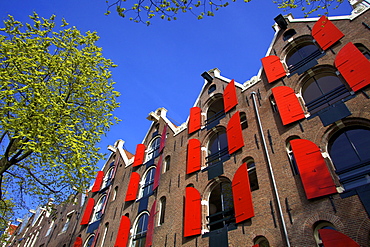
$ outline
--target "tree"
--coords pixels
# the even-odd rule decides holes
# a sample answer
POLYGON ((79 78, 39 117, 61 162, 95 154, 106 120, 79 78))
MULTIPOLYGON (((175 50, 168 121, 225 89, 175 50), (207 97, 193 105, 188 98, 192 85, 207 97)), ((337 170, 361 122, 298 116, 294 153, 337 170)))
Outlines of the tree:
POLYGON ((99 38, 95 32, 80 33, 75 27, 65 27, 69 25, 63 18, 61 28, 56 28, 55 15, 46 20, 35 13, 30 17, 32 24, 22 24, 10 16, 4 22, 5 26, 0 29, 0 184, 1 191, 0 197, 2 208, 9 200, 18 205, 24 202, 25 196, 31 196, 33 201, 44 200, 51 195, 57 201, 62 201, 71 194, 86 189, 97 168, 95 163, 103 157, 96 145, 100 140, 101 136, 109 130, 111 125, 119 121, 112 113, 118 106, 116 99, 120 94, 114 90, 110 69, 115 67, 112 61, 103 57, 101 49, 94 44, 99 38))
MULTIPOLYGON (((184 13, 189 12, 199 19, 202 19, 206 16, 214 16, 214 12, 221 8, 226 7, 231 3, 227 0, 168 0, 139 0, 133 3, 126 0, 114 0, 110 4, 109 0, 105 0, 108 5, 106 14, 110 14, 113 7, 120 17, 127 17, 131 20, 138 23, 140 22, 149 25, 151 24, 150 19, 157 17, 171 21, 177 19, 176 15, 182 12, 184 13)), ((274 0, 272 1, 278 5, 278 8, 285 10, 295 8, 301 8, 305 15, 307 16, 320 9, 325 9, 327 13, 330 6, 335 5, 334 8, 337 8, 344 0, 274 0)), ((250 2, 252 0, 242 0, 246 3, 250 2)), ((231 0, 231 2, 236 2, 236 0, 231 0)))

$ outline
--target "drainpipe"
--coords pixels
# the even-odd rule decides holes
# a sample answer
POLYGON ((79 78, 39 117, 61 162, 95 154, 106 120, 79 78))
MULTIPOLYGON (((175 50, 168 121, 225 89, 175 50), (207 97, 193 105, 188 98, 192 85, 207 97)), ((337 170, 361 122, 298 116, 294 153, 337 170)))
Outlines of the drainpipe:
POLYGON ((273 189, 274 194, 276 198, 278 208, 279 216, 281 220, 283 229, 284 236, 287 247, 290 247, 290 244, 286 227, 280 202, 276 184, 273 172, 271 162, 268 151, 266 143, 264 136, 264 134, 258 110, 255 97, 256 97, 256 92, 252 92, 251 94, 255 111, 257 119, 259 130, 261 134, 262 141, 263 147, 264 152, 267 159, 268 167, 271 177, 272 181, 273 189))

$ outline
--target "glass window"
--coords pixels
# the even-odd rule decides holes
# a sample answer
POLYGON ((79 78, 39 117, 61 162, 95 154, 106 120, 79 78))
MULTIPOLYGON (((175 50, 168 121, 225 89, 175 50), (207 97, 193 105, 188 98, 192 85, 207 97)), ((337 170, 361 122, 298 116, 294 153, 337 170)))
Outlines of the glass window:
POLYGON ((155 172, 156 171, 155 167, 151 167, 143 177, 143 179, 141 183, 140 195, 139 198, 145 197, 151 195, 153 191, 153 187, 155 172))
POLYGON ((286 146, 288 158, 290 163, 293 175, 294 176, 299 174, 298 166, 297 165, 294 156, 294 154, 291 147, 290 142, 292 140, 297 139, 301 139, 297 136, 292 136, 294 137, 290 137, 287 141, 286 146))
POLYGON ((225 115, 224 109, 224 105, 223 98, 221 97, 217 98, 216 98, 209 107, 207 111, 207 116, 206 125, 209 129, 218 125, 220 119, 222 119, 225 115))
POLYGON ((106 223, 105 226, 101 242, 101 245, 99 246, 106 246, 104 245, 106 238, 109 226, 109 223, 106 223))
POLYGON ((160 137, 155 137, 157 138, 153 139, 147 151, 146 160, 147 161, 151 160, 152 159, 157 157, 159 153, 160 141, 160 137))
POLYGON ((144 247, 145 245, 146 240, 146 236, 148 220, 148 215, 147 213, 143 213, 138 219, 135 225, 134 224, 134 229, 131 242, 130 247, 144 247))
POLYGON ((208 94, 210 94, 216 90, 216 86, 217 85, 214 84, 210 85, 210 86, 208 90, 208 94))
POLYGON ((160 202, 160 208, 159 217, 159 221, 158 225, 162 225, 164 223, 165 219, 166 203, 166 197, 161 197, 160 202))
POLYGON ((242 129, 246 129, 248 127, 248 123, 246 113, 244 112, 240 112, 240 120, 242 129))
POLYGON ((210 139, 208 146, 208 157, 206 157, 208 166, 214 165, 225 160, 226 156, 228 156, 228 147, 226 131, 223 129, 221 129, 213 135, 210 139))
POLYGON ((45 237, 50 235, 51 232, 55 223, 55 219, 53 219, 49 226, 49 227, 45 236, 45 237))
POLYGON ((370 60, 370 53, 369 49, 362 44, 358 43, 355 44, 355 45, 368 60, 370 60))
POLYGON ((166 156, 166 158, 164 160, 163 173, 167 172, 168 170, 169 172, 170 166, 171 159, 170 156, 166 156))
POLYGON ((64 225, 61 232, 62 233, 66 232, 69 226, 72 215, 72 213, 71 213, 67 215, 65 224, 64 225))
POLYGON ((106 194, 99 198, 99 199, 96 205, 95 205, 93 214, 91 222, 92 223, 96 221, 100 220, 103 214, 103 210, 105 203, 106 198, 106 194))
POLYGON ((95 235, 93 234, 91 235, 90 235, 86 241, 85 240, 84 247, 91 247, 94 241, 95 235))
POLYGON ((254 191, 259 189, 258 179, 257 176, 256 167, 254 161, 250 161, 247 163, 247 167, 249 178, 251 191, 254 191))
POLYGON ((109 186, 112 179, 113 178, 114 170, 115 167, 113 166, 111 166, 105 175, 103 181, 101 188, 103 189, 107 186, 109 186))

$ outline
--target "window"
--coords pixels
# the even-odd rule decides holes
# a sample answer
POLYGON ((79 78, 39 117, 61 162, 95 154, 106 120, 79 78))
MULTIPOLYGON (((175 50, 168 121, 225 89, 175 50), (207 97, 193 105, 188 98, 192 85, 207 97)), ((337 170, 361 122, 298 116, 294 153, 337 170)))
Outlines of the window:
POLYGON ((118 190, 118 186, 117 185, 114 189, 113 194, 112 201, 116 200, 118 190))
POLYGON ((220 120, 221 119, 225 116, 224 107, 224 102, 222 97, 218 97, 217 99, 216 97, 210 105, 207 111, 207 116, 206 125, 208 129, 210 129, 218 125, 220 120))
POLYGON ((209 198, 208 211, 209 209, 207 218, 209 223, 208 224, 210 231, 216 230, 222 228, 227 225, 231 223, 235 222, 234 211, 234 207, 232 193, 231 182, 225 179, 223 179, 219 182, 216 182, 213 187, 210 194, 209 198))
POLYGON ((278 112, 278 110, 276 102, 273 95, 272 94, 269 98, 271 106, 273 113, 278 112))
POLYGON ((111 181, 113 177, 114 171, 115 166, 113 165, 111 165, 111 166, 108 170, 104 177, 103 182, 101 188, 103 189, 110 185, 111 181))
POLYGON ((214 84, 210 85, 208 90, 208 94, 210 94, 216 90, 216 86, 217 85, 214 84))
POLYGON ((207 165, 210 166, 215 165, 228 159, 228 157, 229 159, 227 138, 225 129, 219 129, 216 133, 211 136, 208 146, 208 156, 206 157, 207 161, 207 165))
POLYGON ((45 237, 49 236, 52 230, 55 223, 55 219, 53 219, 50 224, 46 234, 45 237))
POLYGON ((169 172, 170 167, 170 163, 171 159, 170 156, 166 156, 166 158, 164 160, 163 173, 167 172, 168 170, 169 172))
POLYGON ((240 121, 242 129, 246 129, 248 127, 248 123, 246 113, 244 112, 240 112, 240 121))
POLYGON ((331 72, 321 72, 309 78, 304 84, 302 91, 302 95, 306 104, 308 111, 312 114, 317 112, 333 104, 350 95, 349 91, 347 89, 339 77, 335 73, 331 72))
POLYGON ((147 151, 146 160, 147 161, 148 161, 157 157, 159 153, 160 141, 160 137, 155 137, 157 138, 153 139, 147 151))
POLYGON ((83 246, 86 247, 91 247, 94 241, 95 235, 93 234, 89 236, 85 242, 83 246))
POLYGON ((296 139, 301 139, 297 136, 293 136, 289 138, 288 138, 286 143, 286 147, 287 153, 291 168, 293 176, 298 175, 299 173, 298 167, 295 160, 293 151, 292 150, 291 146, 290 141, 296 139))
POLYGON ((362 44, 358 43, 355 44, 355 45, 368 60, 370 60, 370 53, 369 49, 362 44))
POLYGON ((144 175, 142 180, 139 194, 139 198, 146 197, 151 195, 153 191, 153 187, 155 172, 156 171, 155 167, 150 167, 144 175))
POLYGON ((285 31, 283 35, 283 40, 286 41, 293 37, 296 33, 297 32, 293 29, 289 29, 285 31))
POLYGON ((104 194, 104 195, 100 197, 96 205, 95 205, 93 214, 92 219, 90 223, 96 222, 96 221, 100 220, 103 214, 103 211, 105 203, 106 198, 106 194, 104 194))
POLYGON ((317 58, 322 54, 318 47, 310 40, 310 41, 306 40, 306 41, 301 42, 296 46, 291 49, 286 58, 286 64, 290 72, 290 73, 298 71, 304 69, 299 74, 310 68, 315 65, 317 64, 315 63, 311 63, 313 64, 309 63, 317 58))
POLYGON ((247 169, 249 177, 251 191, 254 191, 259 189, 258 179, 257 176, 256 167, 254 162, 253 160, 248 162, 247 163, 247 169))
POLYGON ((166 203, 166 197, 162 196, 164 197, 161 197, 160 201, 159 216, 159 220, 158 225, 162 225, 164 223, 165 219, 166 203))
POLYGON ((109 226, 109 223, 106 223, 104 228, 103 237, 102 235, 101 245, 99 246, 106 246, 104 245, 105 243, 105 242, 109 226))
POLYGON ((69 226, 73 213, 74 212, 71 212, 67 214, 65 223, 62 229, 61 233, 65 233, 67 230, 69 226))
POLYGON ((148 213, 145 212, 139 216, 138 220, 134 223, 133 232, 132 239, 131 237, 130 247, 144 247, 145 245, 146 240, 146 236, 148 221, 148 213))
POLYGON ((314 237, 317 244, 317 246, 323 247, 324 246, 320 237, 319 232, 320 229, 327 229, 336 230, 334 226, 330 222, 324 221, 318 221, 320 222, 316 222, 314 226, 314 237))
POLYGON ((369 178, 370 170, 370 130, 366 128, 354 126, 352 127, 346 128, 335 134, 329 141, 328 150, 332 161, 336 169, 336 173, 339 175, 341 183, 344 185, 345 189, 352 189, 370 182, 370 176, 369 178))
POLYGON ((266 237, 262 236, 257 236, 254 240, 254 244, 259 246, 260 247, 270 247, 269 241, 268 241, 266 237))

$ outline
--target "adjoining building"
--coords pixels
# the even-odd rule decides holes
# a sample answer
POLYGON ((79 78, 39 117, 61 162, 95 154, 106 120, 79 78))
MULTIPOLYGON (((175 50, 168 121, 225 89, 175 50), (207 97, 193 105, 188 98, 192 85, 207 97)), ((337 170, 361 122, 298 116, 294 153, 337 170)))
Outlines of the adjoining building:
POLYGON ((174 125, 167 117, 167 110, 161 107, 147 116, 152 123, 143 140, 137 147, 134 155, 123 149, 122 139, 109 148, 111 154, 103 168, 98 173, 94 184, 86 195, 77 195, 69 204, 58 206, 47 217, 33 216, 23 228, 12 237, 10 246, 84 246, 161 246, 221 247, 234 246, 370 246, 370 50, 370 5, 365 1, 352 2, 355 10, 348 16, 295 19, 290 15, 275 17, 275 35, 265 57, 261 59, 262 67, 258 75, 243 84, 222 76, 218 68, 203 73, 204 85, 189 114, 188 121, 180 126, 174 125))

